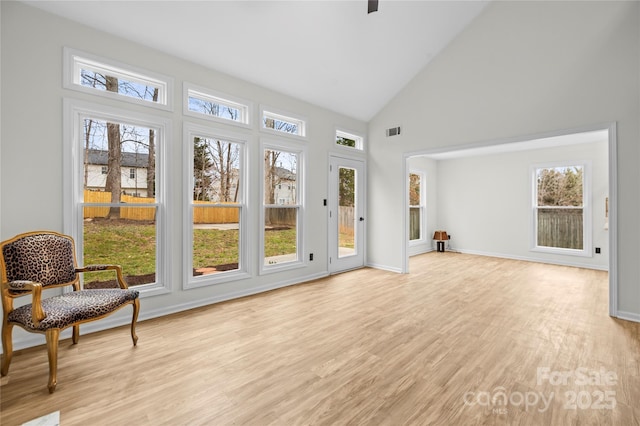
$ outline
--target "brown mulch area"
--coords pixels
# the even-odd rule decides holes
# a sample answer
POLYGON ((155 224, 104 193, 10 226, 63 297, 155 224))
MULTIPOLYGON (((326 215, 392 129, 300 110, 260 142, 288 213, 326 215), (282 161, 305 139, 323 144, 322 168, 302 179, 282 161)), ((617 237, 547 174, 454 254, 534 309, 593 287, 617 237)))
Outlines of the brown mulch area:
MULTIPOLYGON (((125 276, 125 280, 129 286, 133 286, 155 282, 155 272, 150 274, 141 275, 137 276, 125 276)), ((85 283, 84 288, 87 289, 100 289, 115 288, 119 288, 116 280, 97 281, 89 283, 85 283)))
MULTIPOLYGON (((216 271, 219 272, 238 269, 238 263, 231 263, 194 269, 193 270, 193 276, 199 276, 216 271)), ((155 282, 155 273, 135 276, 125 276, 125 280, 129 286, 133 286, 151 283, 155 282)), ((84 288, 87 289, 96 289, 119 288, 117 282, 114 278, 113 280, 100 281, 96 281, 89 283, 85 283, 84 288)))

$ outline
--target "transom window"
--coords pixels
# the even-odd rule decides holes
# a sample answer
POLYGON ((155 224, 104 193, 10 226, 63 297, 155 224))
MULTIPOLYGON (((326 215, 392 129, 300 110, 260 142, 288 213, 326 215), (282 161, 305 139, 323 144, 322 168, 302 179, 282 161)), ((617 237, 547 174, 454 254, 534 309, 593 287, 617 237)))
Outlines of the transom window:
POLYGON ((170 93, 172 89, 172 79, 150 71, 143 70, 127 65, 65 47, 64 53, 65 59, 64 79, 66 88, 72 89, 103 96, 115 97, 121 100, 170 110, 170 93))
POLYGON ((363 137, 350 133, 345 132, 337 129, 336 134, 336 143, 338 146, 356 149, 357 150, 363 150, 364 148, 363 137))
POLYGON ((301 118, 269 111, 262 108, 262 128, 271 131, 283 133, 302 137, 306 137, 306 121, 301 118))
POLYGON ((227 95, 220 94, 208 89, 185 83, 184 89, 185 95, 185 101, 184 110, 185 114, 200 118, 204 118, 229 122, 246 125, 250 124, 250 102, 241 100, 227 95))
POLYGON ((533 167, 534 192, 533 196, 534 238, 534 248, 541 251, 549 251, 557 253, 586 255, 590 255, 590 216, 587 209, 587 203, 589 191, 588 168, 586 164, 565 164, 561 165, 539 166, 533 167))

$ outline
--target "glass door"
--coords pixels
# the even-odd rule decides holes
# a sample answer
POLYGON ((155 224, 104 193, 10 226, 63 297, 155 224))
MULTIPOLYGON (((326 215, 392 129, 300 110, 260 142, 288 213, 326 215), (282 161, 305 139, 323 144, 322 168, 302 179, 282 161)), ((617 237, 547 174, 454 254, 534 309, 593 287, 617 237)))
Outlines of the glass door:
POLYGON ((364 161, 331 156, 330 162, 329 237, 329 272, 334 273, 364 266, 364 167, 364 161))

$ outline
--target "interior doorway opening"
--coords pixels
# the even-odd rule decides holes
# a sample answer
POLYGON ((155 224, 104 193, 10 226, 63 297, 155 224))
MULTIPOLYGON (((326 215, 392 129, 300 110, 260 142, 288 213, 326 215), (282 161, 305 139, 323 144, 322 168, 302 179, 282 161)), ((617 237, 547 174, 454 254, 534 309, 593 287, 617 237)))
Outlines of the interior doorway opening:
MULTIPOLYGON (((478 158, 483 157, 492 167, 499 163, 498 157, 508 158, 508 153, 515 153, 564 147, 565 151, 575 148, 578 153, 580 145, 602 141, 604 149, 606 174, 604 188, 600 188, 600 194, 591 201, 590 207, 594 212, 593 230, 605 239, 606 247, 594 241, 594 249, 589 253, 589 257, 600 256, 601 266, 595 265, 593 269, 604 269, 609 271, 609 313, 613 316, 617 309, 617 247, 616 243, 617 227, 616 215, 617 197, 617 182, 616 127, 614 123, 566 131, 507 140, 479 143, 407 153, 405 155, 405 190, 406 198, 404 219, 403 272, 409 273, 409 257, 416 254, 410 243, 409 175, 418 160, 430 165, 429 174, 433 189, 429 188, 430 195, 427 200, 427 215, 430 221, 426 231, 432 234, 437 229, 445 229, 447 223, 460 223, 448 219, 446 215, 453 215, 459 218, 471 214, 476 214, 483 204, 491 206, 492 193, 487 202, 478 201, 473 209, 466 211, 447 212, 447 208, 456 205, 451 200, 457 197, 473 197, 478 194, 468 194, 461 190, 452 196, 451 185, 439 182, 455 176, 456 167, 452 166, 445 172, 438 173, 437 163, 459 161, 459 166, 464 164, 465 159, 478 158), (600 254, 595 252, 597 247, 600 254)), ((474 231, 470 228, 463 236, 455 230, 447 229, 451 235, 450 246, 465 252, 465 245, 472 239, 467 236, 474 231)), ((473 249, 466 252, 473 254, 484 254, 526 259, 527 255, 515 254, 488 249, 484 251, 473 249)), ((492 221, 491 217, 487 215, 487 221, 482 224, 483 228, 492 229, 499 233, 501 224, 499 220, 492 221)), ((502 177, 498 166, 498 170, 488 168, 483 172, 497 179, 502 177)), ((572 266, 587 265, 585 261, 573 258, 566 263, 572 266)), ((535 261, 564 264, 552 258, 538 257, 535 261)), ((530 216, 519 219, 528 226, 531 222, 530 216)), ((421 252, 433 251, 435 246, 431 246, 421 252)), ((602 178, 593 185, 603 185, 602 178)), ((527 209, 525 215, 530 215, 531 210, 527 209)), ((513 238, 511 234, 502 238, 513 238)), ((522 190, 530 191, 528 186, 522 190)), ((470 180, 478 177, 469 176, 470 180)), ((530 244, 531 236, 526 243, 530 244)), ((457 171, 464 170, 460 166, 457 171)), ((491 188, 485 190, 490 192, 491 188)))

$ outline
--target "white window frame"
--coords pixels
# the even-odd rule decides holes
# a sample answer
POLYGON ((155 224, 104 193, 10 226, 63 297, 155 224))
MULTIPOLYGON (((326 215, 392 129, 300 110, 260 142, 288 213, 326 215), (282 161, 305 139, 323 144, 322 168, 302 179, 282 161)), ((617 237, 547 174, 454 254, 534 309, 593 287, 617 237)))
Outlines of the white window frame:
POLYGON ((308 132, 308 122, 306 118, 302 116, 267 106, 261 105, 260 108, 260 122, 259 126, 261 131, 276 135, 279 137, 284 135, 285 136, 298 139, 306 139, 308 132), (265 118, 271 118, 297 125, 298 133, 292 133, 276 130, 265 126, 265 118))
POLYGON ((592 172, 592 164, 590 160, 575 161, 570 160, 568 161, 558 161, 535 164, 530 167, 531 191, 531 251, 559 255, 565 255, 583 257, 593 257, 592 248, 593 227, 592 226, 592 210, 591 206, 592 194, 591 176, 592 172), (537 243, 537 212, 538 208, 537 201, 537 170, 547 168, 556 168, 559 167, 583 167, 583 249, 574 249, 540 246, 537 243))
POLYGON ((63 178, 64 232, 75 239, 78 257, 82 262, 83 246, 83 210, 84 204, 83 187, 83 119, 88 116, 94 118, 128 123, 157 129, 156 140, 156 203, 137 204, 136 207, 156 207, 156 283, 135 286, 142 297, 169 293, 171 289, 170 279, 171 275, 169 256, 169 232, 170 226, 167 211, 169 203, 167 158, 171 156, 168 138, 172 133, 172 124, 171 120, 136 112, 78 100, 65 98, 63 102, 64 113, 63 132, 63 178))
MULTIPOLYGON (((412 246, 425 243, 427 241, 425 225, 426 225, 426 185, 425 172, 417 170, 410 170, 407 179, 410 179, 410 175, 413 174, 420 176, 420 202, 418 206, 412 206, 410 203, 410 198, 408 193, 407 198, 409 212, 412 207, 419 207, 420 211, 419 217, 420 221, 420 238, 412 240, 407 236, 409 239, 409 245, 412 246)), ((408 222, 410 229, 410 219, 408 222)), ((408 184, 408 188, 410 188, 410 184, 408 184)))
POLYGON ((307 164, 307 146, 291 141, 260 138, 260 194, 261 200, 260 204, 259 247, 259 274, 261 275, 304 267, 308 264, 306 253, 306 248, 304 244, 306 232, 305 225, 305 205, 306 191, 305 176, 307 164), (264 158, 264 153, 265 149, 284 151, 298 154, 297 187, 296 205, 286 206, 288 208, 297 208, 297 222, 296 226, 297 246, 297 260, 293 261, 269 265, 265 265, 265 237, 264 233, 265 213, 265 208, 280 208, 283 206, 276 202, 276 204, 268 205, 264 203, 265 196, 264 173, 265 175, 264 158))
POLYGON ((250 128, 252 123, 251 116, 251 112, 253 108, 252 102, 238 97, 226 94, 187 82, 183 83, 183 114, 191 117, 208 120, 220 123, 233 125, 250 128), (194 97, 206 101, 212 102, 229 107, 238 109, 240 113, 240 119, 237 121, 231 119, 193 111, 189 109, 189 97, 194 97))
POLYGON ((335 138, 341 137, 351 139, 355 141, 357 146, 351 147, 339 144, 334 140, 335 145, 338 149, 342 149, 347 150, 351 152, 362 153, 364 152, 365 142, 365 138, 359 134, 339 128, 336 128, 335 134, 335 138))
POLYGON ((173 90, 174 82, 172 77, 95 55, 65 46, 63 50, 63 88, 70 89, 89 94, 169 111, 173 111, 173 90), (81 77, 80 73, 83 68, 96 72, 108 74, 112 76, 149 86, 158 87, 158 101, 156 102, 84 86, 81 83, 81 77))
MULTIPOLYGON (((248 187, 249 176, 248 167, 248 137, 242 134, 230 132, 226 130, 203 126, 192 123, 185 122, 183 132, 185 165, 184 169, 186 174, 184 192, 184 219, 183 234, 184 238, 183 261, 185 272, 184 289, 191 289, 249 278, 251 276, 249 268, 250 262, 248 236, 252 234, 249 223, 247 202, 249 198, 248 187), (193 263, 193 187, 194 183, 193 162, 193 140, 197 136, 222 140, 241 144, 240 163, 241 174, 239 191, 241 202, 236 207, 240 208, 239 251, 239 269, 194 277, 191 271, 193 263)), ((214 205, 219 203, 210 203, 214 205)))

